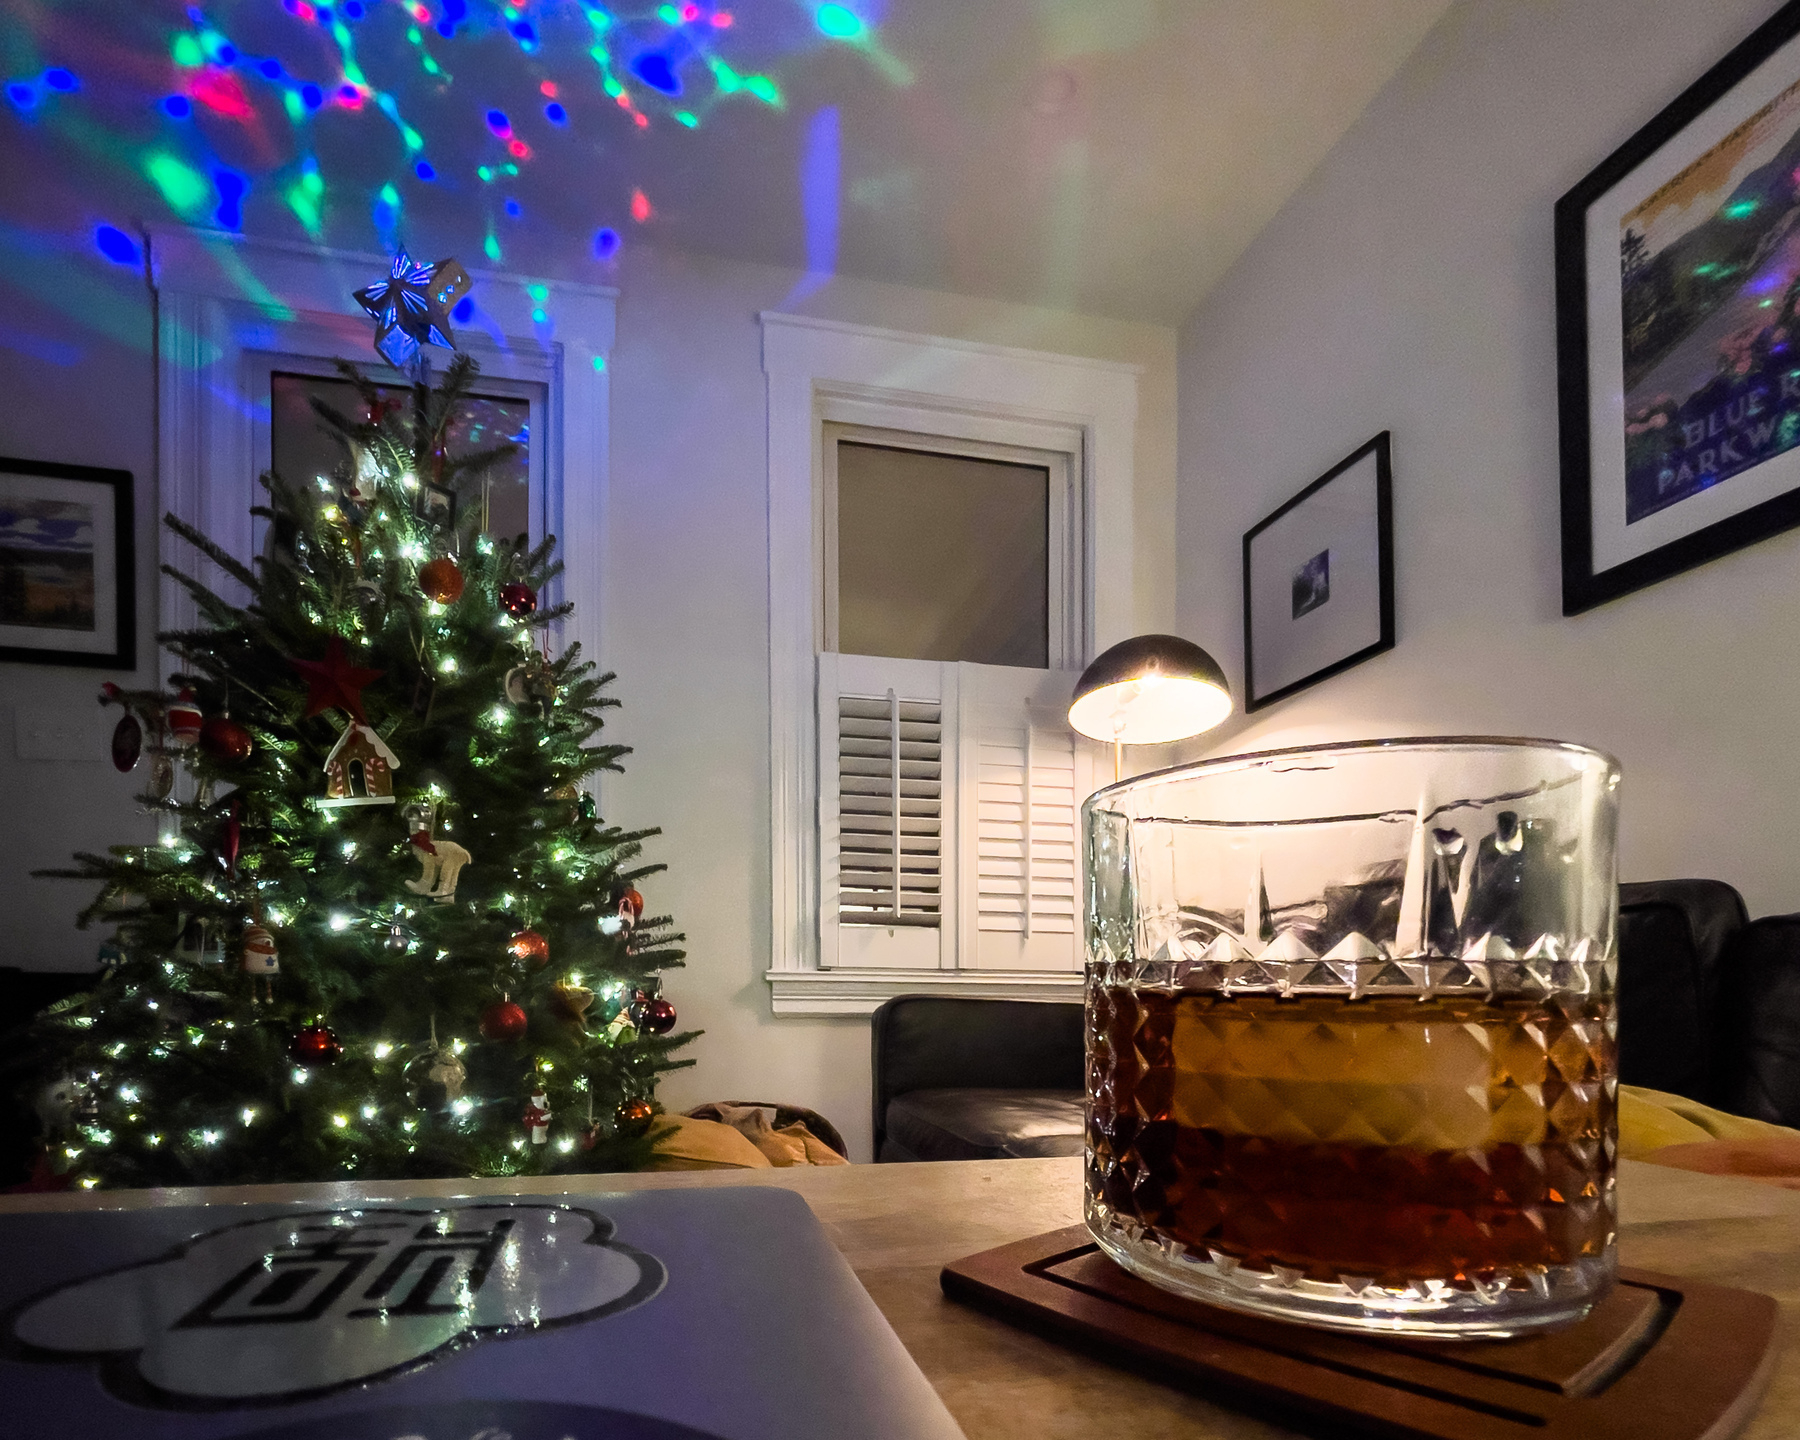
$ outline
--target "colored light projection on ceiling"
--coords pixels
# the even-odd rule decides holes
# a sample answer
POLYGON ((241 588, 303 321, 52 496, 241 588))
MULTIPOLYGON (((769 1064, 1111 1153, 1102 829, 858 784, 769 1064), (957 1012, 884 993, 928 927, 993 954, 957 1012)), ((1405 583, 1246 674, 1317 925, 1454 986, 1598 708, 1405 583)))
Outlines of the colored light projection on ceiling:
MULTIPOLYGON (((117 212, 98 217, 92 243, 99 256, 117 265, 136 263, 136 219, 156 223, 155 205, 187 224, 368 248, 372 238, 391 252, 454 214, 460 232, 479 216, 482 258, 499 265, 517 228, 538 220, 603 265, 657 217, 657 182, 641 137, 743 122, 788 108, 787 86, 802 67, 832 52, 863 56, 875 74, 895 84, 911 78, 879 45, 880 0, 853 5, 802 0, 712 0, 708 3, 610 4, 576 0, 223 0, 203 5, 156 0, 64 0, 0 18, 5 100, 0 119, 60 148, 47 157, 91 177, 97 168, 119 181, 117 212)), ((816 192, 808 200, 811 260, 831 253, 816 192)))

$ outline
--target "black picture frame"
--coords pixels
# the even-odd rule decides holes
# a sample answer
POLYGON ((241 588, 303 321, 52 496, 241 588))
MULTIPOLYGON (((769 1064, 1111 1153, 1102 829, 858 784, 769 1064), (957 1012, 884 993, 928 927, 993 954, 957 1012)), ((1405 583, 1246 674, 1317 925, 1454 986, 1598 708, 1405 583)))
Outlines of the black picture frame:
MULTIPOLYGON (((1252 714, 1395 647, 1396 634, 1394 586, 1391 432, 1383 430, 1246 532, 1243 541, 1244 649, 1244 710, 1252 714), (1257 570, 1258 543, 1285 520, 1314 506, 1335 482, 1340 490, 1365 478, 1372 480, 1368 502, 1374 513, 1361 513, 1360 497, 1333 492, 1333 496, 1358 507, 1357 524, 1372 528, 1375 550, 1373 575, 1346 573, 1340 558, 1336 582, 1342 600, 1354 607, 1341 621, 1342 632, 1360 639, 1373 632, 1374 638, 1332 655, 1306 673, 1259 694, 1257 677, 1259 668, 1258 599, 1263 590, 1257 570), (1372 476, 1363 462, 1373 459, 1372 476)), ((1296 623, 1321 612, 1331 597, 1333 551, 1329 548, 1303 557, 1281 578, 1291 601, 1289 619, 1296 623)), ((1268 602, 1263 603, 1265 629, 1269 627, 1268 602)), ((1273 667, 1262 664, 1265 675, 1273 667)))
MULTIPOLYGON (((1785 362, 1768 352, 1783 325, 1771 324, 1750 341, 1723 329, 1735 306, 1749 307, 1755 276, 1726 292, 1736 268, 1713 264, 1713 248, 1732 256, 1730 221, 1756 215, 1756 200, 1777 199, 1784 218, 1800 206, 1800 184, 1751 192, 1761 169, 1746 174, 1704 218, 1653 249, 1631 221, 1647 214, 1644 230, 1653 230, 1658 211, 1717 170, 1702 167, 1750 148, 1763 119, 1774 137, 1785 125, 1777 108, 1800 82, 1800 32, 1800 0, 1790 1, 1558 200, 1554 214, 1557 327, 1563 614, 1573 616, 1800 524, 1800 449, 1757 443, 1770 394, 1755 398, 1760 378, 1785 362), (1683 397, 1658 385, 1662 377, 1694 373, 1710 357, 1721 362, 1717 372, 1683 397), (1719 277, 1716 297, 1688 298, 1689 276, 1701 277, 1703 264, 1719 277), (1721 414, 1740 416, 1741 445, 1727 423, 1714 435, 1710 400, 1725 396, 1721 414), (1729 346, 1747 368, 1732 375, 1724 364, 1729 346), (1619 228, 1603 229, 1615 210, 1626 205, 1619 228), (1656 526, 1633 535, 1630 526, 1653 519, 1656 526), (1606 308, 1614 286, 1620 299, 1615 311, 1606 308), (1706 466, 1709 438, 1713 442, 1712 479, 1706 466), (1759 104, 1746 120, 1738 111, 1759 104), (1776 99, 1759 99, 1773 85, 1776 99)), ((1800 416, 1800 393, 1783 390, 1779 413, 1800 416)), ((1778 318, 1794 307, 1792 293, 1779 303, 1778 318)), ((1777 222, 1755 219, 1763 235, 1777 222)))
MULTIPOLYGON (((92 626, 34 622, 8 610, 33 603, 24 598, 32 559, 0 538, 0 662, 131 670, 136 668, 134 477, 130 471, 0 457, 0 511, 10 502, 93 505, 100 520, 88 556, 85 600, 77 614, 91 614, 92 626), (104 531, 110 530, 111 545, 101 543, 104 531)), ((0 537, 15 524, 16 509, 0 525, 0 537)), ((80 554, 78 550, 66 548, 60 554, 80 554)))

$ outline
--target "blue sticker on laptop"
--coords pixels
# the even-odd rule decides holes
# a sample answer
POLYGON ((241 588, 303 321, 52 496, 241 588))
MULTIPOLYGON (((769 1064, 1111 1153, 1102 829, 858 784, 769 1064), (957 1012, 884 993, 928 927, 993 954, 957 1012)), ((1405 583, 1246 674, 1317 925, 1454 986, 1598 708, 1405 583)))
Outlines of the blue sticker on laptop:
POLYGON ((214 1410, 305 1401, 421 1369, 466 1346, 620 1314, 657 1296, 667 1275, 657 1258, 614 1239, 614 1222, 595 1211, 560 1205, 509 1204, 312 1211, 240 1223, 195 1236, 156 1259, 63 1285, 18 1307, 9 1326, 14 1353, 32 1360, 97 1360, 108 1391, 127 1401, 186 1410, 214 1410))

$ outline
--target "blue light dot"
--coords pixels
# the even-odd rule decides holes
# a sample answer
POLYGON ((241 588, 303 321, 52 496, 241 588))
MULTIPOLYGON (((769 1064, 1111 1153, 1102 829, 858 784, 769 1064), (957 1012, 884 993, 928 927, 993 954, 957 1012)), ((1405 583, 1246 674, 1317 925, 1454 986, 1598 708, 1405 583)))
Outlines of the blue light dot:
POLYGON ((511 25, 511 32, 517 39, 528 44, 535 43, 537 37, 535 29, 529 21, 520 20, 511 25))
POLYGON ((519 202, 514 199, 508 199, 504 204, 505 213, 511 218, 519 218, 522 213, 522 208, 519 202))
POLYGON ((187 118, 191 113, 191 105, 187 97, 180 95, 172 95, 164 99, 161 107, 170 117, 180 119, 187 118))
POLYGON ((342 7, 345 15, 352 20, 361 20, 365 12, 360 0, 348 0, 342 7))
POLYGON ((510 123, 505 113, 497 109, 490 109, 486 114, 486 122, 490 129, 498 135, 505 136, 510 130, 510 123))
POLYGON ((444 38, 450 39, 455 37, 455 23, 446 19, 438 23, 436 27, 437 32, 444 38))
POLYGON ((51 89, 62 92, 72 92, 79 87, 75 76, 64 68, 54 68, 44 72, 43 81, 51 89))
POLYGON ((104 257, 116 264, 134 266, 139 263, 140 253, 137 243, 126 233, 111 225, 103 224, 95 228, 94 243, 104 257))
POLYGON ((266 78, 273 80, 279 78, 282 72, 281 66, 278 60, 272 59, 266 59, 258 65, 259 72, 266 78))
POLYGON ((309 109, 316 110, 323 104, 323 95, 320 87, 315 84, 307 83, 300 88, 300 96, 304 105, 309 109))
POLYGON ((475 305, 472 297, 465 296, 454 308, 452 312, 452 319, 458 323, 465 323, 473 316, 475 305))
POLYGON ((242 224, 241 201, 247 190, 247 183, 243 176, 222 167, 214 170, 212 178, 221 203, 215 213, 215 220, 221 227, 231 230, 240 229, 242 224))
POLYGON ((421 160, 415 164, 415 173, 420 180, 429 182, 436 178, 435 169, 427 161, 421 160))
POLYGON ((30 109, 35 103, 35 92, 30 85, 20 82, 11 82, 6 87, 7 98, 19 109, 30 109))
POLYGON ((680 93, 681 86, 667 57, 659 52, 649 51, 641 54, 632 60, 630 70, 648 86, 664 94, 675 95, 680 93))
POLYGON ((230 43, 221 43, 214 53, 214 57, 220 65, 230 65, 237 59, 237 53, 230 43))
POLYGON ((186 11, 186 14, 191 23, 198 25, 204 23, 205 18, 204 13, 198 6, 189 6, 186 11))
POLYGON ((354 84, 346 83, 339 86, 338 92, 341 98, 347 101, 354 101, 360 98, 360 92, 354 84))
POLYGON ((609 226, 598 230, 594 237, 593 246, 595 257, 603 261, 612 259, 619 250, 621 242, 619 234, 609 226))
POLYGON ((545 106, 544 111, 546 119, 552 124, 560 126, 565 125, 567 121, 567 113, 565 109, 560 103, 552 101, 545 106))

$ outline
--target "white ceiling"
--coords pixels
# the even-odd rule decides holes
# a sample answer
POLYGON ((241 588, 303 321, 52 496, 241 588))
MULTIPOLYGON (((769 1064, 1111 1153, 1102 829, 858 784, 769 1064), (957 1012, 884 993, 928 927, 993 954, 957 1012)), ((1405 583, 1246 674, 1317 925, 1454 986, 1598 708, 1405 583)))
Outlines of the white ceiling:
MULTIPOLYGON (((1451 0, 892 0, 877 31, 879 50, 842 46, 789 77, 786 108, 689 133, 664 128, 642 158, 657 182, 654 244, 785 265, 806 264, 805 200, 800 179, 822 107, 837 107, 840 138, 836 270, 855 276, 1165 324, 1179 324, 1286 201, 1448 8, 1451 0)), ((815 209, 815 254, 830 231, 829 190, 815 209)))

